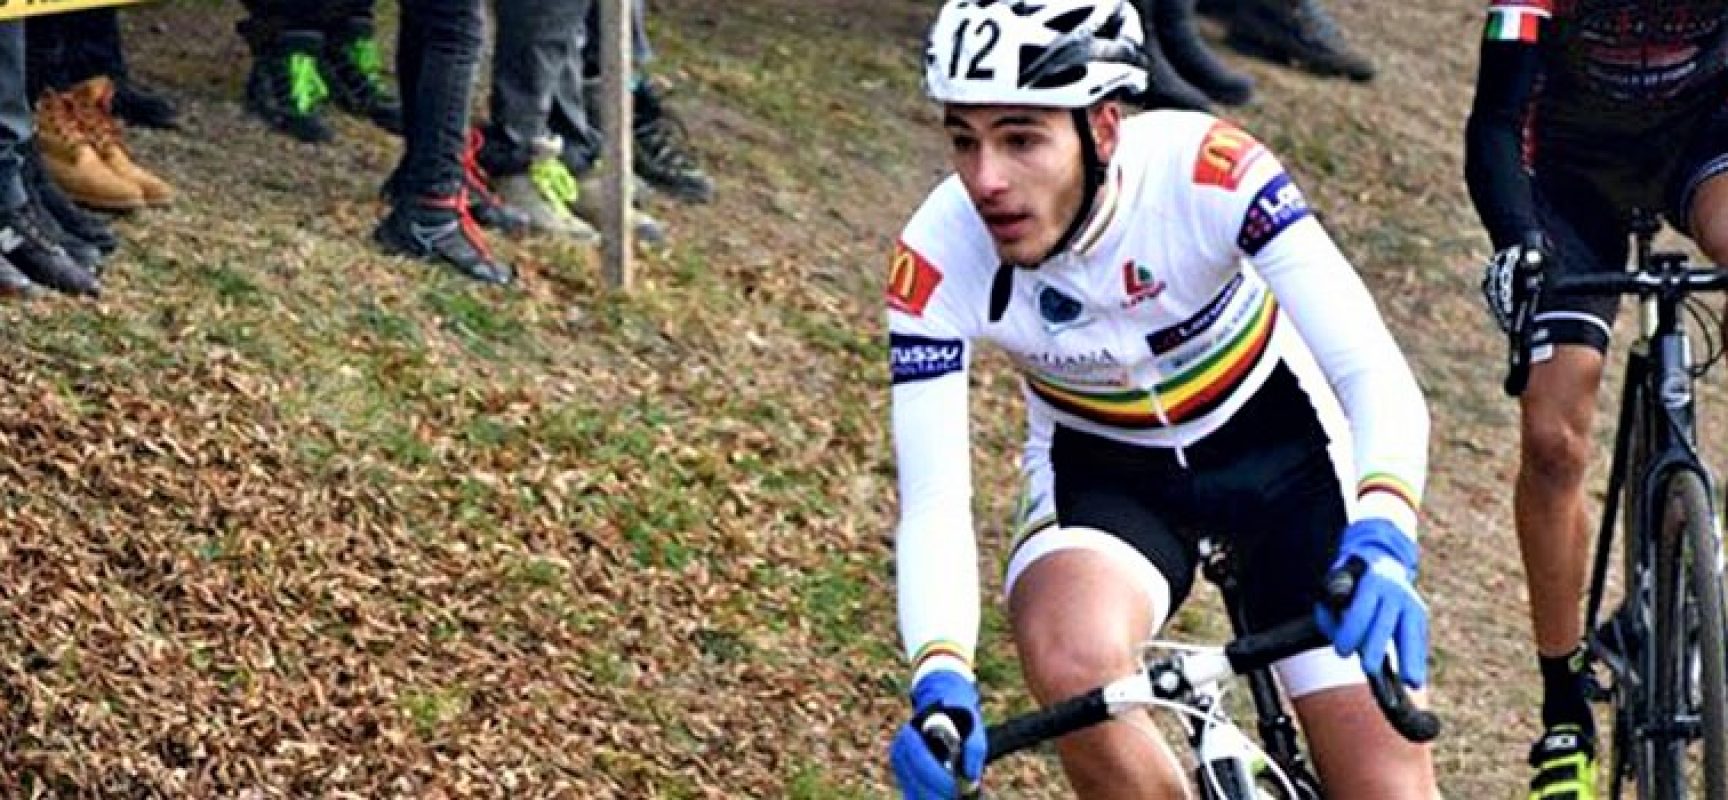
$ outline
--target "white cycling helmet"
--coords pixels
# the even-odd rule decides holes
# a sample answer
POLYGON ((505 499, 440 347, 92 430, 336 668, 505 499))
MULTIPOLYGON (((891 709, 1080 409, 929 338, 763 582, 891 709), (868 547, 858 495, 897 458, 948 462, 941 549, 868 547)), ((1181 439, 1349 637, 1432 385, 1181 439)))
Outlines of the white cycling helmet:
POLYGON ((1086 108, 1122 89, 1135 94, 1145 91, 1148 79, 1141 53, 1144 32, 1137 11, 1125 0, 946 0, 928 36, 924 72, 926 93, 938 103, 1086 108))

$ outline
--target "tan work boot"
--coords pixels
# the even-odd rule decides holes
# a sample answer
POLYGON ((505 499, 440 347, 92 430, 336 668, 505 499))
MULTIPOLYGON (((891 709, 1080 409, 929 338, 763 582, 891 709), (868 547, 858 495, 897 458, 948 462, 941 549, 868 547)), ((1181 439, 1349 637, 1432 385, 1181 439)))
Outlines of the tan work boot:
POLYGON ((88 207, 114 211, 126 211, 143 207, 146 203, 143 191, 136 183, 116 173, 103 159, 73 109, 70 96, 46 89, 36 107, 38 147, 48 176, 75 202, 88 207))
POLYGON ((138 166, 131 158, 124 144, 122 128, 112 111, 115 89, 111 79, 106 76, 99 76, 83 82, 69 90, 74 111, 92 137, 92 141, 103 160, 115 173, 131 181, 140 188, 146 202, 152 205, 169 205, 176 192, 167 182, 138 166))

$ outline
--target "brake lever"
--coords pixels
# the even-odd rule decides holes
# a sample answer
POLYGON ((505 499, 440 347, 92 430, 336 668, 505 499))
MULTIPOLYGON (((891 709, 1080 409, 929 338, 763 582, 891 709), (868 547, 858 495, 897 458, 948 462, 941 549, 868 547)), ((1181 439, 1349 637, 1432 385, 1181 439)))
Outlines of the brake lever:
POLYGON ((1525 258, 1516 266, 1512 284, 1514 314, 1508 335, 1509 342, 1507 374, 1503 383, 1503 390, 1508 396, 1519 397, 1527 386, 1531 361, 1529 342, 1529 329, 1544 287, 1545 273, 1543 260, 1525 258))
POLYGON ((933 711, 919 726, 919 730, 932 754, 952 776, 959 790, 958 800, 979 800, 982 796, 981 785, 966 778, 962 763, 962 739, 956 725, 951 717, 941 711, 933 711))
POLYGON ((1416 707, 1412 702, 1405 683, 1396 675, 1391 657, 1387 656, 1383 661, 1380 672, 1367 674, 1370 689, 1377 703, 1393 728, 1407 740, 1418 744, 1430 742, 1437 738, 1442 726, 1438 716, 1431 711, 1416 707))
MULTIPOLYGON (((1426 743, 1434 740, 1440 734, 1441 724, 1437 714, 1414 706, 1403 682, 1396 673, 1389 653, 1377 673, 1364 669, 1373 698, 1392 727, 1408 740, 1415 743, 1426 743)), ((1325 602, 1335 614, 1342 614, 1352 599, 1358 582, 1367 569, 1365 561, 1353 556, 1343 566, 1328 573, 1324 585, 1325 602)))

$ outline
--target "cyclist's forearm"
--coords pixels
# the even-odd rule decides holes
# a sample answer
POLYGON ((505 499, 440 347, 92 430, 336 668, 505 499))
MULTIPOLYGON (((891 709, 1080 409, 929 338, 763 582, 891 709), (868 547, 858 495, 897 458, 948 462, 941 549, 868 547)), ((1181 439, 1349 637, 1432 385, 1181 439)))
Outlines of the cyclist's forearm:
POLYGON ((1497 250, 1517 243, 1525 232, 1539 229, 1531 179, 1524 162, 1527 115, 1541 68, 1541 54, 1533 42, 1487 42, 1483 45, 1476 93, 1466 129, 1465 175, 1472 201, 1497 250))
POLYGON ((968 673, 980 619, 977 553, 972 520, 966 373, 962 370, 931 379, 899 383, 894 386, 892 418, 900 500, 900 520, 896 533, 896 576, 901 634, 916 675, 939 667, 968 673))
POLYGON ((1354 518, 1385 517, 1414 537, 1421 494, 1425 483, 1430 420, 1425 399, 1395 340, 1391 336, 1363 282, 1317 221, 1310 219, 1290 228, 1279 240, 1256 256, 1253 263, 1270 285, 1332 389, 1349 423, 1356 476, 1354 518))
POLYGON ((980 589, 976 545, 969 514, 963 518, 904 520, 896 536, 896 568, 899 626, 914 680, 933 669, 953 669, 969 676, 981 617, 980 589))

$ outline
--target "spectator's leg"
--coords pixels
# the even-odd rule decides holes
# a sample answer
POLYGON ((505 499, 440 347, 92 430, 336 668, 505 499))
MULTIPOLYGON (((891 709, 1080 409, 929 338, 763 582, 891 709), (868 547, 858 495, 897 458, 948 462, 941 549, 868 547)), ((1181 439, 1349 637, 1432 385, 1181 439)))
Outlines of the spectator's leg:
POLYGON ((249 16, 237 24, 237 29, 252 50, 254 60, 247 80, 246 103, 248 109, 262 118, 273 128, 302 141, 317 143, 333 139, 333 132, 322 118, 322 107, 330 92, 318 67, 325 41, 319 4, 302 0, 244 0, 249 16))
MULTIPOLYGON (((584 56, 579 55, 569 60, 562 69, 554 86, 549 127, 551 132, 561 138, 563 147, 561 159, 572 174, 583 176, 590 172, 598 159, 601 146, 600 132, 590 118, 588 109, 587 86, 583 72, 584 56)), ((575 33, 578 53, 586 52, 589 25, 585 22, 575 33)))
POLYGON ((45 228, 41 218, 42 212, 32 203, 24 181, 24 149, 32 135, 33 122, 26 84, 24 23, 20 21, 0 22, 0 257, 34 283, 70 293, 98 294, 100 287, 97 277, 74 261, 45 228))
MULTIPOLYGON (((552 126, 554 131, 564 138, 561 160, 578 181, 577 200, 571 205, 577 217, 597 226, 603 218, 601 204, 603 196, 598 168, 603 146, 598 116, 592 113, 589 103, 598 91, 598 3, 592 3, 580 34, 580 57, 571 60, 562 75, 555 93, 552 126), (589 64, 597 71, 592 75, 587 74, 589 64)), ((662 243, 667 239, 664 226, 634 203, 629 211, 630 224, 637 240, 650 244, 662 243)), ((647 186, 633 174, 633 195, 638 199, 647 193, 647 186)))
POLYGON ((637 0, 633 5, 633 62, 636 70, 632 87, 634 156, 634 171, 652 186, 669 195, 688 202, 705 203, 713 199, 714 183, 698 164, 689 146, 686 129, 666 106, 651 81, 647 80, 647 66, 654 58, 647 37, 645 18, 646 0, 637 0))
POLYGON ((367 119, 387 131, 398 134, 402 133, 402 111, 400 103, 384 73, 376 32, 373 0, 338 0, 328 4, 333 17, 324 23, 325 45, 320 65, 329 85, 332 98, 340 108, 367 119))
POLYGON ((1229 25, 1228 42, 1238 51, 1280 63, 1294 63, 1316 74, 1339 75, 1358 81, 1370 81, 1376 72, 1373 64, 1364 56, 1350 47, 1336 23, 1317 0, 1235 0, 1229 25))
POLYGON ((1195 0, 1135 0, 1140 9, 1147 41, 1156 40, 1162 52, 1179 75, 1212 99, 1225 105, 1240 106, 1252 97, 1253 82, 1250 77, 1227 67, 1208 49, 1195 26, 1195 0))
POLYGON ((98 8, 52 15, 60 18, 72 34, 74 83, 100 74, 117 78, 128 76, 122 49, 118 12, 115 8, 98 8))
POLYGON ((55 76, 53 86, 61 89, 105 76, 115 84, 114 113, 129 123, 158 128, 177 128, 177 110, 165 96, 136 84, 125 63, 118 11, 112 7, 89 10, 50 15, 43 17, 61 28, 67 50, 63 74, 55 76))
POLYGON ((70 34, 61 15, 39 15, 25 21, 27 97, 33 100, 40 96, 45 88, 63 89, 71 84, 66 80, 66 66, 71 56, 70 34))
POLYGON ((468 142, 469 112, 475 74, 484 44, 484 23, 480 0, 402 0, 398 66, 405 102, 405 155, 393 178, 393 209, 374 234, 386 250, 444 263, 479 281, 502 284, 514 280, 510 269, 494 259, 469 212, 466 196, 464 156, 468 142))
POLYGON ((570 204, 576 200, 577 182, 559 158, 563 142, 549 131, 555 88, 579 51, 580 31, 590 0, 496 0, 497 27, 490 98, 490 120, 478 158, 499 196, 507 206, 523 211, 531 229, 591 244, 599 242, 598 232, 571 213, 570 204))

